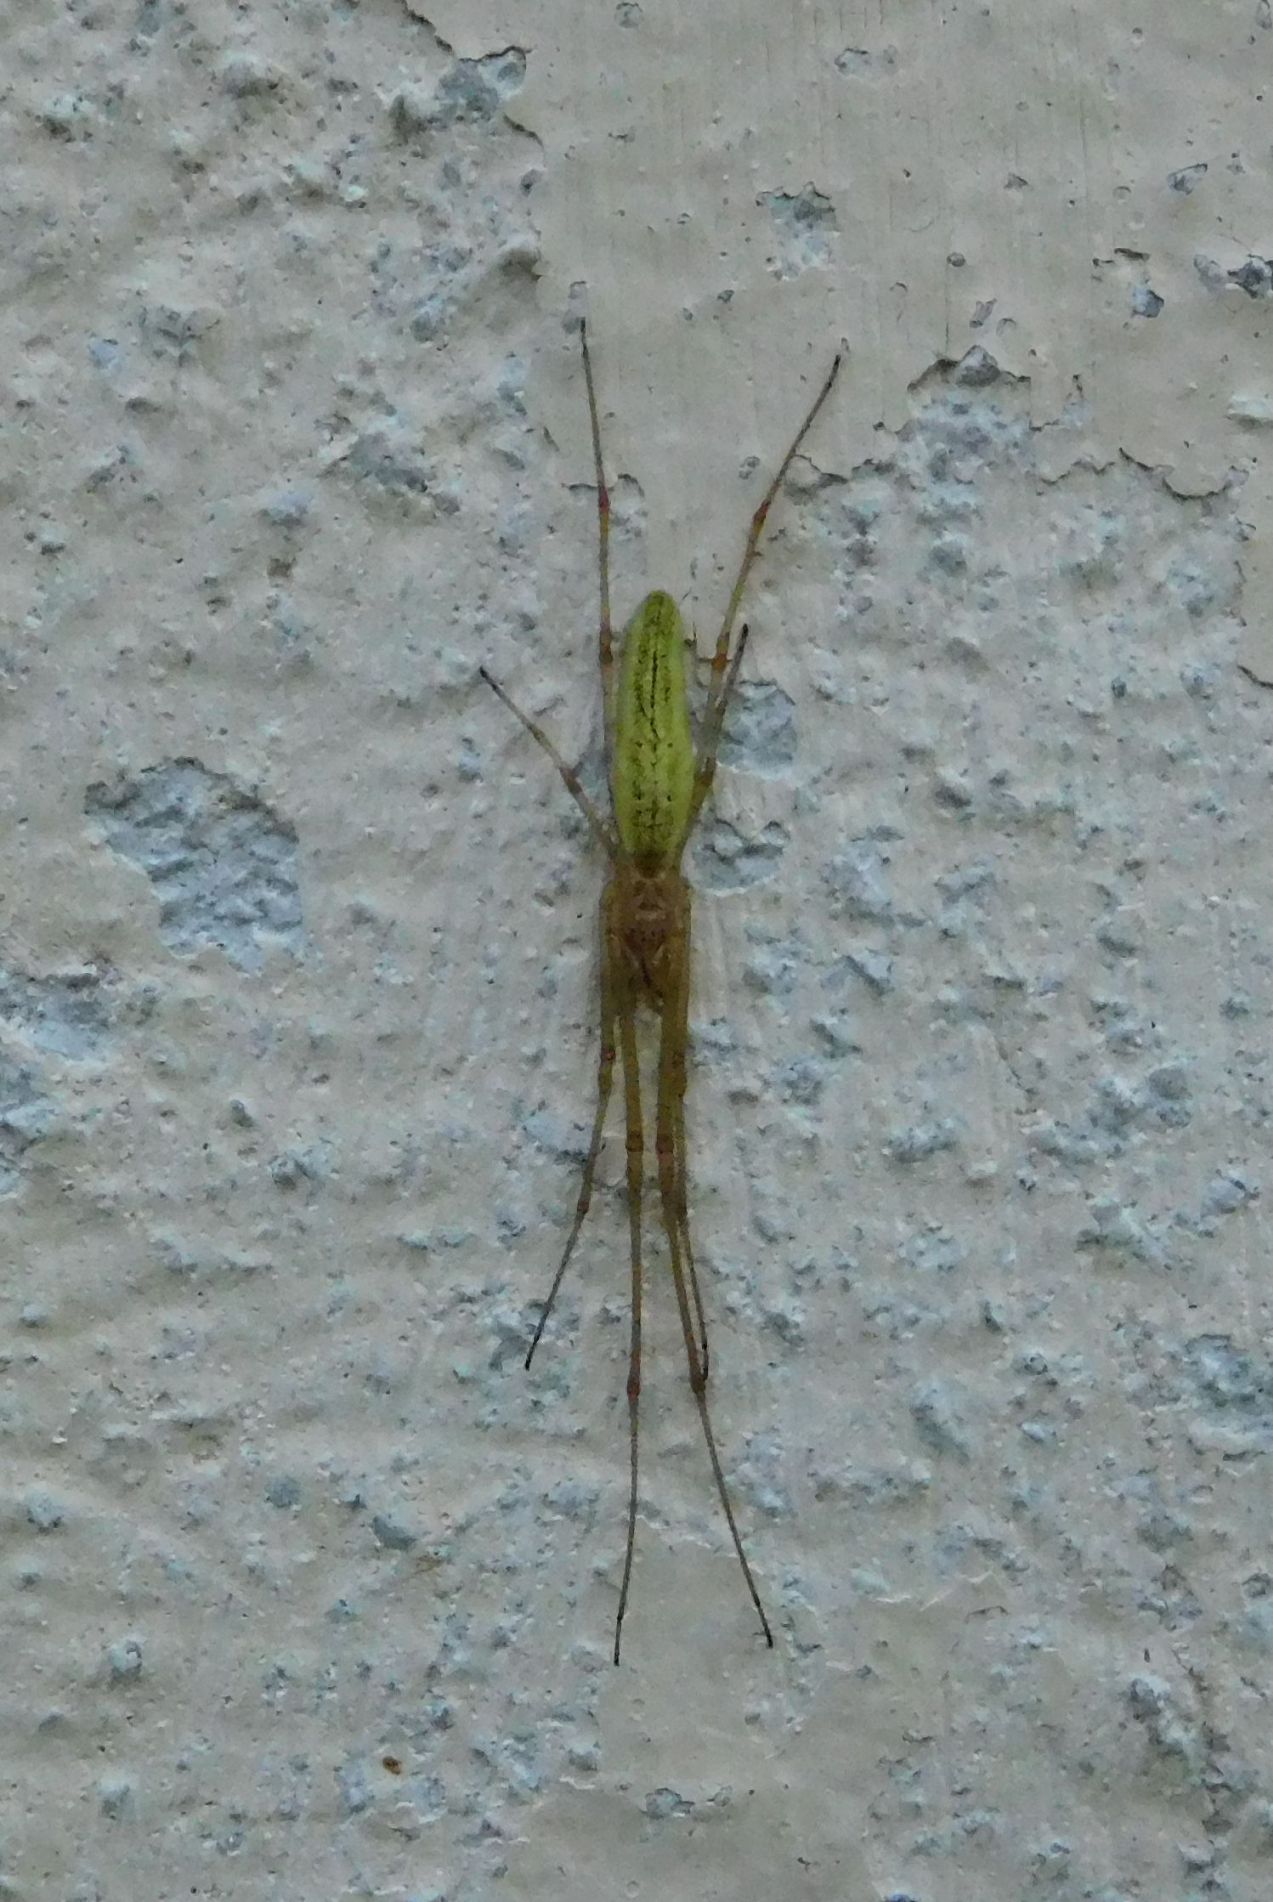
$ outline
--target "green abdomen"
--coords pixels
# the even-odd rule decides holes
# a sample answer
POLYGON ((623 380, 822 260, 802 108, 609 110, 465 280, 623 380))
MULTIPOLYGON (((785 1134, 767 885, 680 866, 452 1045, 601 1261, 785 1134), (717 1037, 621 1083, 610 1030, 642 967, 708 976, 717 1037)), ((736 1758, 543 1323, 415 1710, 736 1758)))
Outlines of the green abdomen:
POLYGON ((685 628, 680 612, 669 594, 656 591, 645 598, 626 627, 615 716, 615 751, 612 790, 616 823, 623 846, 643 869, 665 868, 676 860, 689 816, 695 766, 685 678, 685 628))

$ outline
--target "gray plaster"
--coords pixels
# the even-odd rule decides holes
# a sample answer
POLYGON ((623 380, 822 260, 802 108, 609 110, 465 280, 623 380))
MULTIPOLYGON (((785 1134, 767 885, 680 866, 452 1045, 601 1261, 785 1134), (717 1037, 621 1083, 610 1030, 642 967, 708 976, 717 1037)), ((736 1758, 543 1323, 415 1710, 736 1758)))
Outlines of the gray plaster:
POLYGON ((0 682, 0 1204, 7 1275, 0 1359, 5 1652, 0 1897, 106 1902, 154 1896, 476 1898, 769 1895, 925 1902, 1266 1902, 1273 1880, 1271 1517, 1269 691, 1251 632, 1267 623, 1267 267, 1256 77, 1269 8, 977 10, 874 21, 733 7, 312 4, 270 9, 101 0, 6 22, 0 682), (748 514, 841 335, 851 351, 836 398, 781 495, 747 606, 752 644, 691 866, 696 891, 690 1196, 723 1458, 779 1642, 761 1647, 709 1482, 651 1203, 641 1519, 623 1668, 609 1664, 626 1488, 627 1243, 617 1114, 579 1256, 529 1377, 521 1364, 574 1207, 595 1082, 597 850, 551 768, 480 682, 489 665, 600 791, 592 466, 576 344, 589 314, 612 490, 615 622, 657 583, 698 627, 697 699, 748 514))

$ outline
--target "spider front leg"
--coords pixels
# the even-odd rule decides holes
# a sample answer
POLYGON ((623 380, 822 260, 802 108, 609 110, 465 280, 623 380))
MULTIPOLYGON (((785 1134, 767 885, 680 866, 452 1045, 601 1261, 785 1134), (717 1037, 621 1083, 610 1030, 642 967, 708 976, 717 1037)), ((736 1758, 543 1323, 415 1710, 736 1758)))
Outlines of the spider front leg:
POLYGON ((688 1152, 685 1117, 689 1031, 691 939, 691 896, 688 884, 683 884, 681 924, 675 955, 677 963, 675 1029, 668 1058, 673 1109, 672 1138, 676 1216, 696 1322, 704 1381, 710 1372, 707 1322, 695 1261, 688 1216, 688 1152))
POLYGON ((629 1232, 631 1292, 629 1362, 626 1390, 629 1420, 629 1494, 625 1553, 615 1625, 613 1663, 619 1664, 622 1627, 628 1600, 635 1549, 639 1468, 639 1401, 640 1397, 643 1301, 642 1239, 642 1197, 644 1178, 644 1138, 636 1019, 637 998, 626 963, 617 923, 618 897, 613 883, 606 895, 611 960, 615 985, 624 1085, 626 1140, 626 1184, 629 1232))
POLYGON ((525 1368, 529 1369, 553 1309, 562 1282, 572 1257, 591 1204, 599 1155, 612 1088, 616 1053, 615 1041, 617 1016, 615 976, 608 918, 608 899, 603 897, 601 910, 600 955, 600 1037, 594 1118, 572 1225, 559 1263, 525 1358, 525 1368))
POLYGON ((721 1463, 707 1403, 706 1324, 688 1237, 684 1104, 690 970, 690 899, 688 886, 681 880, 676 917, 667 936, 669 975, 661 1007, 656 1124, 656 1151, 663 1223, 686 1354, 690 1386, 694 1396, 718 1494, 737 1557, 768 1646, 773 1648, 773 1635, 739 1531, 721 1463), (695 1336, 695 1316, 698 1322, 699 1340, 695 1336))

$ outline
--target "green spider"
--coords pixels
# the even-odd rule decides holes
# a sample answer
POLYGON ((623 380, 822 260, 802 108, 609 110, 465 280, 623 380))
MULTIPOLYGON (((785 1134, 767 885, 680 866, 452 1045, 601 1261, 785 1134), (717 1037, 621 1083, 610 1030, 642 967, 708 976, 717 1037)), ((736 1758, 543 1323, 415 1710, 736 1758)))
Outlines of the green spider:
POLYGON ((594 1119, 574 1219, 524 1363, 529 1370, 590 1207, 617 1056, 621 1057, 625 1103, 631 1303, 628 1379, 630 1472, 625 1553, 614 1634, 613 1660, 617 1666, 633 1565, 637 1511, 643 1302, 642 1203, 646 1138, 638 1058, 637 1017, 643 1006, 657 1018, 659 1032, 654 1143, 662 1220, 692 1388, 725 1521, 768 1646, 774 1641, 729 1496, 707 1404, 708 1358, 707 1324, 690 1235, 685 1102, 689 1030, 691 889, 682 870, 684 852, 715 775, 723 724, 749 636, 745 622, 733 642, 735 623, 771 505, 838 376, 843 354, 838 354, 755 513, 715 647, 697 748, 692 733, 685 672, 687 629, 673 597, 657 589, 644 598, 625 628, 617 684, 610 607, 609 562, 610 499, 604 475, 597 404, 585 324, 580 333, 595 466, 598 510, 600 607, 599 654, 610 816, 602 815, 550 738, 482 667, 482 677, 550 757, 610 863, 600 909, 600 1046, 594 1119))

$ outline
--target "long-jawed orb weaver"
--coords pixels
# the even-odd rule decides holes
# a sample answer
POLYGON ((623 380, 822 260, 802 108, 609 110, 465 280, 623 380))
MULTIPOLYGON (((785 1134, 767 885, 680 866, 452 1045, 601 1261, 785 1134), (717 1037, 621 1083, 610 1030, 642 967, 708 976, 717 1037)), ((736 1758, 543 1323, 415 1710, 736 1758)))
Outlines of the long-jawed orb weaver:
POLYGON ((715 646, 697 747, 692 732, 685 673, 686 626, 671 595, 657 590, 647 594, 624 629, 617 681, 611 621, 609 566, 610 500, 604 472, 598 409, 585 324, 580 335, 596 475, 600 600, 599 655, 610 816, 603 815, 541 726, 520 709, 484 667, 481 676, 548 754, 610 863, 600 909, 600 1045, 594 1118, 574 1218, 524 1364, 530 1368, 588 1213, 618 1055, 621 1060, 626 1124, 626 1183, 630 1251, 631 1303, 627 1390, 630 1470, 625 1554, 615 1623, 613 1657, 617 1666, 634 1558, 637 1511, 643 1303, 642 1204, 646 1139, 639 1066, 637 1019, 642 1007, 657 1018, 658 1046, 654 1144, 662 1221, 693 1393, 718 1494, 736 1554, 769 1647, 774 1638, 738 1528, 706 1402, 709 1364, 707 1324, 690 1234, 685 1110, 690 982, 691 889, 681 869, 686 846, 714 779, 724 720, 747 646, 748 626, 733 630, 772 503, 840 373, 839 353, 754 514, 715 646))

